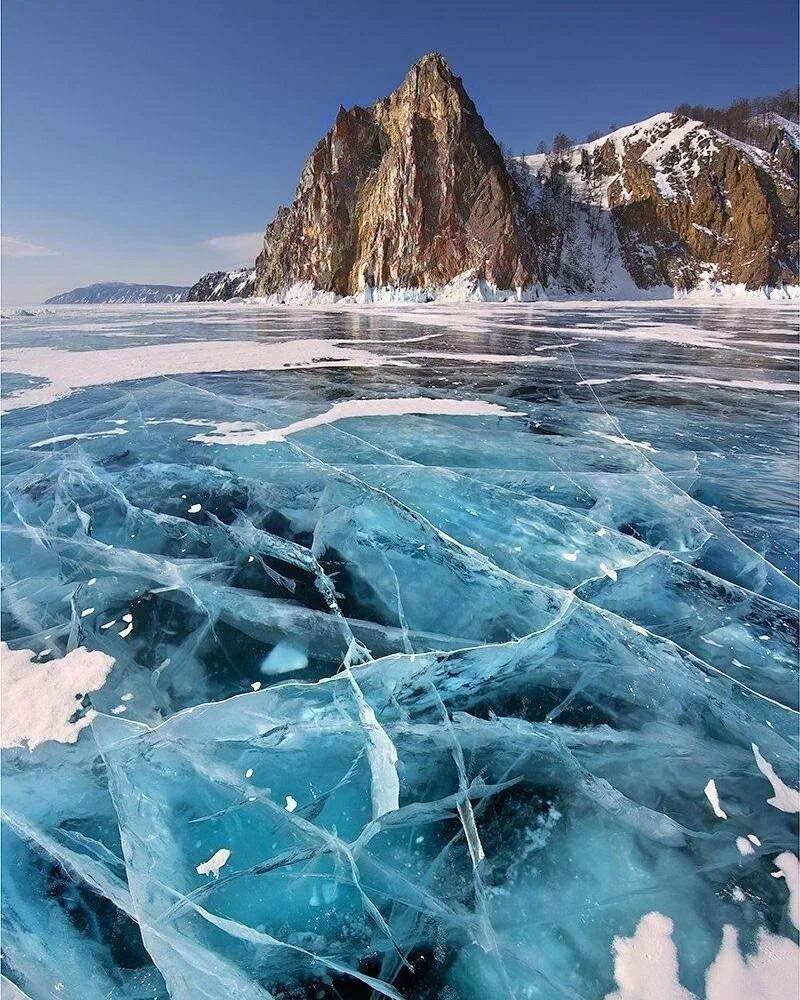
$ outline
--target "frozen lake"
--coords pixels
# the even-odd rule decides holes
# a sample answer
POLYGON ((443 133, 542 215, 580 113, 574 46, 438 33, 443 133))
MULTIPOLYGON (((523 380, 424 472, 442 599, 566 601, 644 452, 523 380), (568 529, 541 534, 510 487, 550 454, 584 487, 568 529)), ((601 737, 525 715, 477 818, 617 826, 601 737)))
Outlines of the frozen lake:
POLYGON ((798 307, 639 303, 269 309, 252 304, 63 308, 3 321, 3 883, 5 975, 31 997, 187 997, 619 998, 633 1000, 640 980, 658 997, 795 997, 800 893, 797 842, 798 307))

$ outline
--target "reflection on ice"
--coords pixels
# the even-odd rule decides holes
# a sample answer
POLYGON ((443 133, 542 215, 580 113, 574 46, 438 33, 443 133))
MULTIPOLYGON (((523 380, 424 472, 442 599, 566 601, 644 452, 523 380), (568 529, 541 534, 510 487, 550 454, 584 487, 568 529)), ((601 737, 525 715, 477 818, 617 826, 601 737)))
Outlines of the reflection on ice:
POLYGON ((242 308, 122 310, 105 325, 74 310, 12 322, 6 366, 17 364, 4 428, 3 541, 3 975, 29 997, 134 998, 563 998, 787 998, 796 995, 798 909, 796 423, 789 345, 793 316, 779 309, 711 312, 685 306, 537 306, 317 312, 242 308))

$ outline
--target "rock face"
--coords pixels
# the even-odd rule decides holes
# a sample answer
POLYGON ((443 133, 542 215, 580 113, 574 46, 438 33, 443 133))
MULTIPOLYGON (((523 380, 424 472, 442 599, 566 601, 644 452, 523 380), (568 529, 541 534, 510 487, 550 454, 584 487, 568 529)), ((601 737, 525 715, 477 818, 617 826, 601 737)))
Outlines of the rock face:
POLYGON ((535 179, 532 211, 542 210, 548 202, 566 198, 570 205, 560 213, 563 241, 543 265, 548 277, 579 290, 597 281, 597 260, 569 242, 576 228, 585 228, 583 216, 597 215, 599 231, 610 221, 618 245, 607 244, 640 289, 668 285, 684 291, 705 282, 740 284, 751 290, 797 280, 797 158, 792 133, 775 122, 770 150, 744 144, 700 123, 675 114, 663 114, 586 144, 579 145, 560 156, 545 155, 528 157, 524 162, 535 179))
POLYGON ((306 163, 291 208, 281 209, 265 234, 264 248, 256 262, 255 295, 270 295, 302 282, 339 295, 350 295, 372 287, 437 288, 469 269, 499 289, 529 287, 539 278, 520 195, 506 168, 503 157, 463 87, 442 56, 433 53, 416 62, 397 91, 369 108, 340 109, 332 130, 319 142, 306 163))
POLYGON ((797 180, 800 169, 800 125, 774 113, 768 116, 767 121, 763 123, 764 133, 764 140, 763 145, 770 156, 770 162, 781 171, 797 180))
POLYGON ((179 286, 150 285, 111 282, 109 283, 96 283, 89 286, 77 288, 47 299, 44 304, 115 304, 138 303, 169 303, 183 301, 189 289, 179 286))
POLYGON ((186 295, 186 301, 192 302, 205 301, 224 301, 236 297, 247 297, 253 294, 254 268, 244 268, 227 272, 223 271, 209 272, 201 278, 189 289, 186 295))
POLYGON ((280 209, 268 228, 254 270, 208 274, 189 291, 190 302, 253 294, 296 303, 333 301, 336 297, 486 299, 511 294, 528 297, 574 293, 611 298, 659 296, 703 286, 731 284, 754 290, 798 281, 798 126, 774 114, 759 121, 760 146, 749 145, 679 114, 662 114, 560 153, 505 160, 461 84, 441 55, 431 54, 416 62, 398 89, 369 108, 340 108, 333 127, 308 157, 291 207, 280 209))

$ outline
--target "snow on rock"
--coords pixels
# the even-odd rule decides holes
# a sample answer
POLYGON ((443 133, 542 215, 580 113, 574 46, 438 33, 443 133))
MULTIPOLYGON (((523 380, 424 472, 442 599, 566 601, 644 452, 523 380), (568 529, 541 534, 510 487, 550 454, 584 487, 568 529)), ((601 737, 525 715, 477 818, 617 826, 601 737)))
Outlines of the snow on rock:
POLYGON ((152 285, 117 282, 96 283, 89 286, 76 288, 68 292, 62 293, 45 300, 45 304, 63 305, 88 304, 142 304, 182 302, 186 299, 188 289, 183 286, 152 285))
POLYGON ((544 245, 548 286, 579 294, 594 291, 604 296, 625 275, 640 291, 667 285, 681 293, 701 287, 706 294, 728 294, 727 288, 740 285, 749 293, 770 295, 770 290, 798 284, 790 246, 797 227, 797 160, 739 141, 698 121, 664 112, 558 154, 539 154, 510 161, 532 210, 546 216, 561 234, 550 249, 544 245))
POLYGON ((199 279, 188 291, 186 295, 186 301, 190 302, 213 301, 224 301, 251 295, 253 291, 254 275, 254 269, 250 267, 229 271, 222 271, 210 272, 199 279))

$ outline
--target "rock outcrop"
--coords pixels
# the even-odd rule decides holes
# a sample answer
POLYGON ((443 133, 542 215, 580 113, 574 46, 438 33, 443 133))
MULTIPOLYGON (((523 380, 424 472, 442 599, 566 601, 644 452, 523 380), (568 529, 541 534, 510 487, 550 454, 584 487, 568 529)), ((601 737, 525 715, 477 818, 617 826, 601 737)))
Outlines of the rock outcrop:
POLYGON ((186 301, 192 302, 205 301, 224 301, 237 297, 247 297, 252 295, 255 275, 254 268, 243 268, 238 270, 209 272, 199 279, 188 291, 186 295, 186 301))
MULTIPOLYGON (((610 215, 622 264, 639 289, 668 285, 683 291, 704 283, 726 283, 753 289, 797 281, 797 161, 791 135, 776 123, 770 150, 741 143, 701 123, 676 114, 662 114, 556 156, 539 154, 523 161, 535 179, 532 211, 565 198, 570 204, 555 214, 565 234, 564 246, 570 247, 569 228, 583 222, 581 215, 610 215)), ((598 264, 587 251, 582 258, 589 271, 581 276, 581 246, 571 248, 570 262, 557 254, 543 264, 549 280, 580 286, 582 276, 590 287, 598 264)))
POLYGON ((759 121, 760 146, 749 145, 680 114, 663 114, 562 152, 505 160, 463 87, 441 55, 431 53, 414 65, 397 91, 370 107, 340 108, 334 124, 306 161, 292 205, 281 208, 267 228, 254 270, 209 273, 188 292, 190 302, 254 295, 296 303, 329 302, 338 297, 482 299, 575 293, 610 298, 660 296, 704 286, 735 285, 751 290, 798 283, 798 126, 774 114, 759 121))
POLYGON ((538 281, 538 273, 519 194, 507 170, 500 149, 487 130, 472 101, 441 55, 431 54, 416 62, 397 91, 369 108, 340 109, 333 127, 317 146, 306 163, 291 208, 281 210, 266 231, 263 251, 256 260, 255 295, 270 295, 301 283, 344 296, 375 287, 439 288, 464 271, 475 270, 495 288, 525 288, 538 281))

